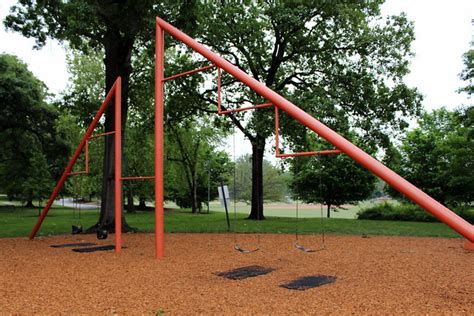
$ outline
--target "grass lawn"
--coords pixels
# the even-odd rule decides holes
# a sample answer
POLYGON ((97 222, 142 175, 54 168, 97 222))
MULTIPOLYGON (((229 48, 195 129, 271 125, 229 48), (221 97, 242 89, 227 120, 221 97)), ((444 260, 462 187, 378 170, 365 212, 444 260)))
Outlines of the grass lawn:
MULTIPOLYGON (((459 235, 442 223, 430 223, 360 220, 336 218, 326 219, 322 222, 320 218, 299 218, 297 225, 295 218, 267 216, 267 220, 258 222, 245 219, 246 214, 238 213, 236 220, 232 211, 230 215, 232 227, 238 232, 253 233, 294 233, 297 226, 299 233, 318 234, 323 231, 334 234, 369 235, 429 236, 434 237, 459 237, 459 235)), ((189 232, 196 233, 207 232, 214 233, 227 232, 227 228, 224 213, 211 211, 211 214, 193 214, 185 210, 173 209, 165 212, 165 232, 189 232)), ((84 227, 88 227, 94 224, 98 217, 98 212, 94 210, 81 210, 81 219, 73 218, 73 211, 69 208, 62 208, 57 206, 51 209, 40 230, 38 236, 64 234, 69 234, 71 230, 71 225, 80 223, 84 227)), ((28 236, 37 219, 38 209, 26 209, 18 207, 0 206, 0 237, 24 237, 28 236)), ((154 228, 154 212, 139 212, 126 215, 127 222, 141 231, 152 232, 154 228)))

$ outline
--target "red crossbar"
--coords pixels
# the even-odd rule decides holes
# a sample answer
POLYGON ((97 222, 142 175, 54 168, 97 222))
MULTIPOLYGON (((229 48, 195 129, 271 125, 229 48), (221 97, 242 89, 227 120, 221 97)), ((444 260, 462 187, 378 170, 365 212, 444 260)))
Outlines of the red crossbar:
POLYGON ((226 114, 230 113, 237 112, 245 111, 259 108, 263 108, 273 106, 273 104, 271 103, 263 103, 265 104, 261 104, 253 106, 246 107, 234 109, 227 110, 218 112, 218 114, 223 115, 221 114, 226 114))
POLYGON ((206 66, 196 69, 173 75, 162 79, 163 82, 166 81, 174 79, 187 75, 206 70, 212 68, 216 66, 215 64, 211 64, 211 65, 206 66))
POLYGON ((253 106, 239 108, 235 109, 231 109, 223 111, 221 109, 221 71, 219 67, 217 69, 217 99, 218 97, 217 103, 217 107, 218 109, 217 114, 221 115, 230 113, 239 112, 256 109, 261 108, 269 107, 274 105, 271 103, 266 103, 260 104, 253 106))
POLYGON ((320 155, 338 154, 343 153, 339 150, 323 150, 321 151, 317 151, 301 152, 285 154, 281 154, 277 153, 275 156, 277 157, 275 158, 284 158, 301 156, 320 155))
POLYGON ((279 143, 279 111, 278 107, 275 107, 275 157, 278 158, 299 157, 297 156, 301 156, 320 155, 339 154, 343 152, 337 149, 331 150, 312 151, 306 152, 301 152, 285 154, 280 154, 279 143))
POLYGON ((152 176, 137 176, 135 177, 122 177, 121 180, 146 180, 153 179, 156 177, 152 176))

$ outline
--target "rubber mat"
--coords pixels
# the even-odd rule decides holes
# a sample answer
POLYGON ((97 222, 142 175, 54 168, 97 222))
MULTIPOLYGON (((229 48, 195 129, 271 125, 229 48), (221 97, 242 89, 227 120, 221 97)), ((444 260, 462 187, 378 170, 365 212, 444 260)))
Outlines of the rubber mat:
POLYGON ((293 290, 305 290, 327 284, 333 283, 337 280, 335 276, 323 275, 317 275, 311 276, 302 277, 280 285, 281 287, 293 290))
POLYGON ((275 270, 276 269, 263 267, 262 266, 252 265, 253 266, 248 266, 235 269, 223 272, 217 273, 216 274, 216 275, 230 279, 235 280, 240 280, 248 278, 255 277, 267 274, 275 270))

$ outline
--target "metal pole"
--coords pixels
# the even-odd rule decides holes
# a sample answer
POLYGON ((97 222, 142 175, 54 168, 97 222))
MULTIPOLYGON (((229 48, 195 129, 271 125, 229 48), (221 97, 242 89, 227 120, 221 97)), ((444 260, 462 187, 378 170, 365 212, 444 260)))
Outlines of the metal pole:
POLYGON ((204 46, 160 18, 157 18, 157 24, 172 36, 197 52, 245 84, 280 109, 284 111, 309 128, 364 167, 396 189, 403 194, 409 199, 416 203, 463 236, 474 243, 474 227, 469 223, 400 176, 368 154, 334 131, 277 93, 273 91, 257 80, 247 74, 237 67, 211 51, 204 46))
POLYGON ((163 122, 164 108, 163 104, 164 92, 163 82, 164 72, 164 32, 157 22, 156 27, 155 68, 155 158, 155 177, 154 181, 155 191, 155 253, 157 259, 164 257, 164 183, 164 174, 163 157, 164 153, 163 148, 163 122))
POLYGON ((122 223, 121 219, 122 213, 122 182, 121 178, 122 174, 122 136, 121 101, 121 79, 119 76, 117 80, 118 84, 115 89, 115 132, 114 147, 115 162, 114 189, 115 193, 114 198, 115 220, 115 251, 120 254, 121 251, 121 235, 122 223))
POLYGON ((105 99, 87 130, 68 164, 65 169, 62 175, 53 191, 50 196, 47 203, 43 209, 40 216, 37 221, 30 234, 29 239, 33 239, 36 235, 39 229, 55 199, 59 193, 72 169, 76 161, 80 155, 88 139, 92 133, 106 109, 109 103, 114 95, 117 85, 120 85, 118 78, 108 93, 105 99))

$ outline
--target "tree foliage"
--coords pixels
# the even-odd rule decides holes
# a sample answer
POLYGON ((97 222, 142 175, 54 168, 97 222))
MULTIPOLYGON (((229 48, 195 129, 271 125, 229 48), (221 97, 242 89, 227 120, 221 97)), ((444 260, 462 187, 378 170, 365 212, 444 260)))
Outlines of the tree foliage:
MULTIPOLYGON (((352 204, 367 199, 373 192, 375 188, 376 178, 369 172, 360 166, 350 158, 341 153, 337 155, 326 155, 306 157, 297 157, 292 160, 290 169, 293 175, 290 186, 292 190, 294 198, 309 203, 321 203, 326 205, 327 209, 327 217, 330 217, 331 206, 339 207, 343 204, 352 204)), ((322 144, 317 145, 313 142, 313 147, 319 150, 323 149, 322 144)), ((360 142, 352 135, 353 141, 361 146, 360 142)), ((366 151, 370 152, 370 148, 365 148, 366 151)))
MULTIPOLYGON (((268 160, 264 159, 263 164, 263 200, 269 202, 274 202, 285 201, 288 197, 288 190, 287 186, 288 176, 282 170, 275 166, 268 160)), ((242 201, 250 204, 252 196, 252 157, 248 154, 240 157, 235 161, 235 187, 234 189, 233 175, 230 180, 230 194, 233 196, 235 189, 235 199, 238 201, 242 201)))
MULTIPOLYGON (((406 86, 402 79, 408 72, 408 65, 411 54, 410 45, 414 38, 413 25, 404 15, 380 17, 380 6, 383 1, 358 2, 336 1, 313 1, 304 3, 286 2, 205 4, 201 9, 203 13, 199 23, 201 40, 237 66, 327 124, 332 125, 342 118, 342 122, 350 122, 351 127, 363 135, 366 142, 372 146, 387 146, 390 134, 406 127, 408 117, 419 114, 421 97, 416 89, 406 86)), ((272 109, 260 109, 251 113, 245 112, 228 116, 252 143, 253 157, 254 182, 262 183, 261 174, 265 141, 274 133, 272 109), (238 122, 247 121, 246 125, 238 122)), ((223 78, 224 94, 223 102, 226 107, 234 107, 265 102, 260 97, 225 74, 223 78)), ((283 118, 281 126, 294 145, 301 146, 305 136, 305 130, 293 120, 283 118)), ((263 218, 255 214, 263 209, 262 189, 254 183, 251 218, 263 218)), ((213 89, 209 90, 205 100, 214 101, 213 89)))
POLYGON ((55 125, 58 114, 56 110, 45 102, 46 90, 44 83, 37 79, 18 58, 12 55, 0 54, 0 104, 1 108, 0 123, 0 139, 2 144, 0 154, 0 188, 10 196, 20 197, 30 202, 34 198, 45 197, 49 194, 53 179, 58 177, 64 164, 64 158, 67 153, 67 148, 56 131, 55 125))
POLYGON ((455 205, 471 203, 474 199, 474 161, 473 157, 474 149, 474 109, 472 106, 452 112, 442 108, 429 113, 424 113, 422 117, 418 122, 419 126, 406 134, 400 149, 399 162, 394 167, 403 177, 445 205, 455 205))

